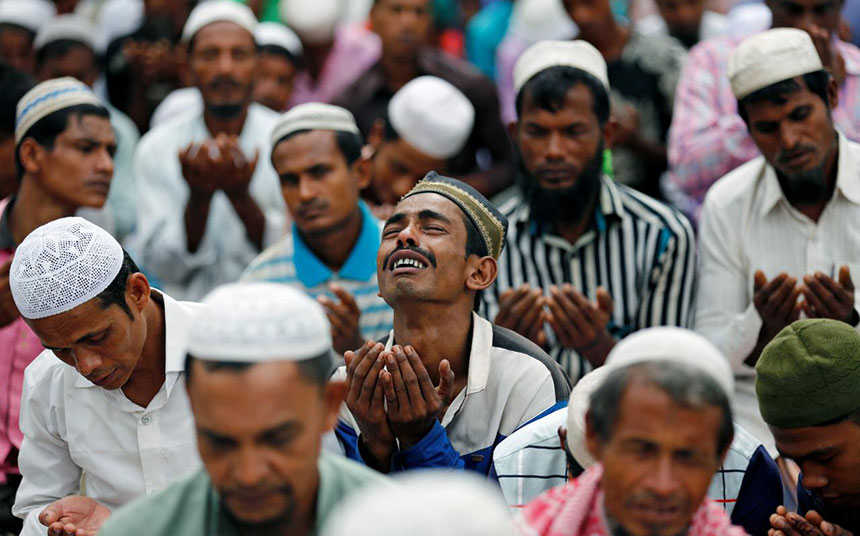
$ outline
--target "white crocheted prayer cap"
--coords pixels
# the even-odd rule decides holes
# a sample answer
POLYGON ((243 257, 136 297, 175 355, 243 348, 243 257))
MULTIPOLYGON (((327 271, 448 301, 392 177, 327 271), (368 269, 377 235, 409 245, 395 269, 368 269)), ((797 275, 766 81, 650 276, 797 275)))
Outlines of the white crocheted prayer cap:
POLYGON ((602 383, 611 371, 608 367, 604 366, 590 372, 580 379, 572 389, 568 406, 567 425, 567 441, 568 447, 573 457, 581 467, 587 468, 596 463, 596 461, 588 450, 585 439, 586 435, 585 417, 590 405, 591 396, 602 383))
POLYGON ((400 474, 391 479, 393 485, 369 488, 351 496, 334 510, 321 532, 322 536, 512 536, 517 534, 511 519, 511 513, 498 489, 472 473, 438 469, 428 469, 400 474))
POLYGON ((422 153, 435 159, 450 159, 460 152, 471 134, 474 126, 475 112, 473 105, 461 91, 445 80, 432 76, 422 76, 412 80, 402 87, 391 99, 388 108, 388 117, 392 127, 403 140, 422 153))
POLYGON ((608 78, 606 62, 600 53, 593 45, 582 40, 572 41, 542 41, 533 45, 523 52, 515 64, 513 73, 515 93, 519 93, 522 88, 532 77, 549 68, 559 66, 566 66, 576 68, 590 74, 600 81, 608 92, 610 86, 608 78))
POLYGON ((56 79, 48 80, 37 85, 25 94, 17 103, 16 116, 15 143, 20 143, 32 126, 45 117, 62 109, 84 104, 92 104, 98 106, 104 106, 100 98, 85 84, 72 77, 65 77, 56 79))
POLYGON ((347 132, 355 134, 360 133, 353 115, 346 109, 338 106, 322 103, 312 102, 295 106, 281 116, 272 131, 271 142, 273 147, 286 136, 295 132, 305 130, 327 130, 347 132))
POLYGON ((188 42, 204 27, 217 22, 233 22, 253 34, 258 22, 250 8, 243 4, 239 4, 230 0, 212 0, 198 5, 191 11, 182 32, 182 42, 188 42))
POLYGON ((342 16, 342 7, 339 0, 281 0, 280 7, 281 19, 287 23, 301 38, 305 42, 309 44, 322 44, 332 40, 337 26, 342 16))
POLYGON ((35 50, 39 50, 48 44, 62 40, 72 40, 83 44, 89 48, 95 51, 95 43, 94 38, 95 30, 90 21, 81 15, 73 14, 66 14, 56 16, 43 25, 36 35, 33 46, 35 50))
POLYGON ((203 301, 204 305, 195 316, 189 334, 187 351, 196 358, 212 361, 260 362, 265 361, 300 361, 319 356, 330 350, 332 343, 330 325, 322 306, 303 292, 283 284, 261 282, 232 283, 215 289, 203 301))
POLYGON ((284 49, 295 57, 300 56, 303 51, 302 45, 298 35, 285 25, 275 22, 263 22, 258 24, 254 32, 255 40, 258 46, 265 46, 272 45, 280 47, 284 49))
POLYGON ((41 27, 53 17, 55 16, 56 11, 52 3, 41 0, 0 0, 0 23, 13 24, 24 28, 36 34, 41 27))
POLYGON ((751 36, 739 44, 729 59, 728 74, 732 90, 737 99, 741 99, 759 90, 778 82, 823 69, 823 65, 812 40, 807 32, 793 28, 776 28, 751 36))
POLYGON ((38 319, 64 313, 96 297, 110 285, 120 271, 124 256, 122 247, 108 232, 80 217, 67 217, 50 222, 31 232, 17 248, 10 270, 9 280, 14 301, 22 316, 28 319, 38 319))

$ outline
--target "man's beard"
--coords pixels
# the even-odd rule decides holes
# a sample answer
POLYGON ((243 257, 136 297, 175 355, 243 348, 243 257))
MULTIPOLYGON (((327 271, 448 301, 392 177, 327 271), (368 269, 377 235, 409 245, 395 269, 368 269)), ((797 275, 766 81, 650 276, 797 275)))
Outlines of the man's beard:
POLYGON ((515 148, 518 161, 518 169, 517 182, 530 209, 530 217, 550 223, 575 223, 581 221, 599 193, 603 168, 603 143, 601 142, 594 156, 579 175, 573 186, 559 189, 548 189, 541 186, 538 180, 525 168, 519 148, 515 148))
POLYGON ((232 119, 239 116, 243 108, 243 104, 228 103, 228 104, 209 105, 208 109, 212 114, 220 119, 232 119))
POLYGON ((228 524, 235 528, 238 534, 252 534, 255 536, 276 536, 283 533, 284 527, 288 525, 295 510, 295 503, 291 502, 286 511, 276 518, 259 522, 250 522, 242 520, 237 517, 222 503, 220 506, 222 520, 227 520, 228 524))
POLYGON ((683 44, 686 49, 690 49, 699 42, 700 38, 699 30, 697 27, 694 31, 690 31, 686 29, 672 34, 672 36, 683 44))
POLYGON ((789 175, 777 172, 777 177, 781 188, 788 202, 796 206, 812 206, 829 199, 831 193, 824 176, 826 160, 819 165, 812 169, 795 173, 789 175))

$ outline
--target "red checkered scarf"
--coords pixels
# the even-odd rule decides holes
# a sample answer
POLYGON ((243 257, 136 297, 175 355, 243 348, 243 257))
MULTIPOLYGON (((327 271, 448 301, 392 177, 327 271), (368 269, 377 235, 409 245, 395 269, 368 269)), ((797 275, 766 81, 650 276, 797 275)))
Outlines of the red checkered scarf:
MULTIPOLYGON (((528 504, 516 519, 522 536, 612 536, 602 514, 603 493, 600 484, 604 471, 600 464, 596 464, 576 479, 546 492, 528 504)), ((730 519, 720 507, 706 499, 704 503, 694 515, 687 536, 745 536, 746 532, 741 528, 732 525, 730 519)))

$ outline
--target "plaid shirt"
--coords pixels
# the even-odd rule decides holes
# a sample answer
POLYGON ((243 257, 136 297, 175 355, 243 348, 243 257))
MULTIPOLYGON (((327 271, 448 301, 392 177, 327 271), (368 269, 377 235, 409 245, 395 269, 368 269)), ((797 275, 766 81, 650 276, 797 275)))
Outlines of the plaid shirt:
MULTIPOLYGON (((732 92, 727 73, 729 56, 744 37, 715 38, 698 44, 690 51, 677 88, 671 129, 669 135, 668 152, 670 172, 664 185, 667 197, 687 215, 694 223, 698 222, 705 195, 711 185, 728 172, 759 155, 759 151, 750 137, 746 126, 737 112, 737 101, 732 92)), ((839 90, 839 105, 833 113, 834 122, 850 140, 860 140, 860 50, 852 44, 839 41, 834 45, 845 61, 846 78, 839 90)))

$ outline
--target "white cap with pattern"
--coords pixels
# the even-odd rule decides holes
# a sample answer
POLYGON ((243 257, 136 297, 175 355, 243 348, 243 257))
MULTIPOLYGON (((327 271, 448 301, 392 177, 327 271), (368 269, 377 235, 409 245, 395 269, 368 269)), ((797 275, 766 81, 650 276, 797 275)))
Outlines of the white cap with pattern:
POLYGON ((515 64, 513 73, 515 93, 519 93, 522 88, 532 77, 545 70, 553 67, 564 66, 579 69, 593 76, 600 81, 608 92, 610 87, 606 62, 598 50, 588 42, 580 40, 572 41, 542 41, 533 45, 523 52, 515 64))
POLYGON ((324 103, 312 102, 298 105, 292 108, 281 116, 272 131, 271 142, 273 147, 286 136, 295 132, 307 130, 329 130, 360 134, 358 127, 352 114, 344 108, 324 103))
POLYGON ((332 342, 330 325, 322 306, 303 292, 283 284, 263 282, 242 282, 225 285, 215 289, 203 301, 204 306, 196 313, 189 335, 187 351, 196 358, 211 361, 259 362, 268 361, 300 361, 320 356, 331 349, 332 342))
POLYGON ((293 56, 297 57, 301 55, 303 51, 302 45, 298 35, 285 25, 275 22, 263 22, 258 24, 254 32, 255 40, 258 46, 267 46, 271 45, 283 48, 293 56))
POLYGON ((39 319, 67 312, 99 295, 113 282, 122 267, 124 255, 122 247, 108 232, 80 217, 67 217, 50 222, 31 232, 17 248, 10 270, 9 280, 14 301, 22 316, 28 319, 39 319))
POLYGON ((253 34, 258 22, 252 11, 248 6, 228 0, 215 0, 199 4, 190 13, 182 32, 182 42, 189 42, 195 34, 208 25, 218 22, 233 22, 253 34))
POLYGON ((41 27, 34 40, 34 49, 38 51, 48 44, 62 40, 69 40, 79 42, 85 45, 90 49, 95 50, 95 42, 94 37, 95 31, 90 21, 81 15, 73 14, 65 14, 54 17, 41 27))
POLYGON ((737 99, 742 99, 754 92, 778 82, 823 69, 823 65, 813 42, 807 32, 794 28, 775 28, 752 36, 741 42, 734 51, 729 59, 728 74, 733 93, 737 99))
POLYGON ((464 94, 449 82, 433 76, 422 76, 412 80, 402 87, 391 99, 388 108, 388 117, 392 127, 402 139, 414 148, 430 157, 438 159, 450 159, 460 152, 472 133, 475 119, 475 110, 472 104, 464 94))
POLYGON ((87 85, 72 77, 65 77, 56 79, 48 80, 37 85, 25 94, 17 103, 15 137, 16 144, 22 140, 31 127, 35 125, 39 120, 53 113, 63 109, 83 104, 90 104, 103 107, 104 105, 101 100, 87 85))
POLYGON ((27 29, 35 34, 48 21, 55 16, 56 11, 52 3, 41 0, 0 0, 0 24, 12 24, 27 29))

